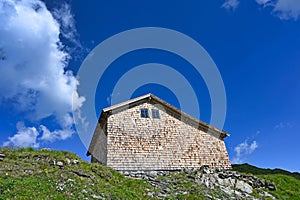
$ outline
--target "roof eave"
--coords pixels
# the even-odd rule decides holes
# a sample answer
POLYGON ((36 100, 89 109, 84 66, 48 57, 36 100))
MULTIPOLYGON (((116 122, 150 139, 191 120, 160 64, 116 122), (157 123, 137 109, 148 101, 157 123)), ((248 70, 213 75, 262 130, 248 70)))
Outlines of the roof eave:
POLYGON ((110 111, 121 109, 132 104, 136 103, 145 99, 148 99, 153 100, 159 103, 168 108, 174 112, 178 114, 199 124, 201 127, 206 129, 210 132, 220 134, 220 138, 224 138, 229 136, 231 135, 223 130, 217 128, 202 121, 189 115, 170 104, 161 99, 150 93, 147 94, 121 103, 109 107, 103 108, 102 112, 99 119, 100 120, 103 114, 109 114, 110 111))

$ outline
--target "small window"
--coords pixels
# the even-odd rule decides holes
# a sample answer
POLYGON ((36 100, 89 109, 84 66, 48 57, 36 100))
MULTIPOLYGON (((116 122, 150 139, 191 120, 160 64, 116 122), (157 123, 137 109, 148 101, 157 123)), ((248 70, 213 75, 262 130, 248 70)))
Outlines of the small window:
POLYGON ((152 118, 158 118, 159 120, 160 117, 159 110, 153 109, 152 110, 152 118))
POLYGON ((144 118, 149 118, 149 116, 148 109, 144 108, 142 109, 141 110, 141 117, 144 118))

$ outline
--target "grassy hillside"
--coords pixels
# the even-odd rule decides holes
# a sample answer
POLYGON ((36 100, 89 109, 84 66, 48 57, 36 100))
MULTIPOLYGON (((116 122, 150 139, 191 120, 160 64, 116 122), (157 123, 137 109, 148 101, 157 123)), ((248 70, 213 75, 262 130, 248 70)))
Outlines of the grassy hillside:
POLYGON ((244 164, 240 164, 232 165, 234 170, 241 172, 248 173, 250 173, 254 175, 263 175, 278 174, 290 176, 295 178, 299 180, 300 180, 300 173, 296 172, 292 172, 294 173, 285 170, 279 169, 264 169, 253 166, 246 163, 244 164))
MULTIPOLYGON (((199 173, 192 171, 188 174, 182 171, 163 176, 154 177, 151 181, 160 186, 155 188, 150 180, 138 180, 124 177, 123 175, 109 168, 97 164, 85 162, 72 153, 60 151, 21 149, 15 150, 0 148, 0 154, 5 154, 4 160, 0 162, 0 200, 13 199, 158 199, 230 199, 235 199, 234 196, 225 193, 219 188, 209 189, 203 184, 199 182, 199 173)), ((300 182, 298 173, 292 173, 280 170, 261 169, 245 164, 243 165, 234 165, 233 168, 241 173, 252 174, 267 179, 276 184, 277 191, 267 191, 280 199, 300 199, 300 182)), ((254 189, 254 195, 258 196, 261 191, 254 189)))
POLYGON ((7 149, 0 149, 0 153, 4 153, 6 156, 3 161, 0 161, 0 199, 86 199, 99 199, 103 198, 112 199, 119 199, 123 198, 130 199, 142 199, 150 185, 143 181, 128 179, 117 172, 97 164, 90 164, 80 159, 74 154, 68 152, 56 151, 45 151, 41 150, 37 151, 30 149, 11 150, 7 149), (58 162, 63 162, 65 166, 57 166, 58 162), (70 162, 69 166, 67 163, 68 159, 70 162))
POLYGON ((227 196, 217 189, 211 191, 204 186, 195 184, 194 180, 187 177, 184 172, 173 174, 168 177, 159 177, 157 181, 163 188, 156 188, 152 186, 145 180, 138 180, 124 177, 123 175, 111 169, 95 163, 89 163, 82 160, 72 153, 60 151, 21 149, 15 150, 0 148, 0 153, 5 154, 4 160, 0 162, 0 199, 68 199, 152 199, 168 197, 168 199, 204 199, 204 195, 208 195, 214 198, 222 198, 227 196))
POLYGON ((281 169, 264 169, 249 165, 250 164, 242 164, 238 165, 233 165, 233 170, 240 172, 240 173, 251 174, 264 179, 269 180, 275 184, 278 190, 274 191, 270 191, 270 193, 277 197, 279 199, 293 199, 297 200, 300 199, 300 174, 296 172, 292 173, 281 169))

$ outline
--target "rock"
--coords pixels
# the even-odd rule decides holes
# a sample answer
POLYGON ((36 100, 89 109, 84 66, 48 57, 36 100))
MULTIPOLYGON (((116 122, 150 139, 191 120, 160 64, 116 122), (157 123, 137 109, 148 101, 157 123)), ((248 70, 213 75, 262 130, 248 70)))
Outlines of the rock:
POLYGON ((228 178, 228 179, 230 186, 234 186, 236 183, 236 179, 232 178, 228 178))
POLYGON ((210 176, 209 182, 210 181, 212 185, 216 185, 217 180, 214 176, 210 176))
POLYGON ((81 193, 84 194, 88 193, 87 190, 83 189, 82 189, 81 193))
POLYGON ((124 171, 121 173, 125 176, 129 176, 131 174, 127 171, 124 171))
MULTIPOLYGON (((122 173, 127 177, 138 179, 142 179, 146 181, 155 188, 158 190, 154 194, 148 191, 144 194, 150 197, 158 197, 158 199, 162 199, 170 197, 170 195, 174 195, 188 193, 192 194, 194 190, 187 190, 180 188, 181 184, 184 184, 190 182, 197 184, 201 187, 205 186, 211 190, 219 188, 224 192, 219 196, 211 196, 215 199, 258 199, 252 196, 253 188, 259 188, 272 190, 276 189, 275 185, 270 182, 263 179, 258 178, 252 175, 244 175, 239 173, 239 172, 227 170, 221 170, 209 168, 208 166, 202 166, 201 169, 184 169, 176 171, 123 171, 122 173), (185 176, 186 179, 178 182, 175 178, 178 174, 185 176)), ((212 194, 204 194, 207 199, 212 199, 208 196, 212 194)))
POLYGON ((273 184, 271 184, 267 186, 268 189, 272 191, 275 191, 276 190, 276 186, 273 184))
POLYGON ((207 165, 203 165, 203 167, 202 165, 200 169, 203 173, 208 174, 212 173, 212 169, 207 165))
POLYGON ((66 162, 68 166, 69 165, 71 164, 71 160, 68 158, 66 158, 66 162))
POLYGON ((187 178, 195 180, 195 177, 189 174, 188 173, 187 178))
POLYGON ((34 171, 30 169, 25 169, 24 172, 24 174, 28 175, 32 175, 34 171))
POLYGON ((43 151, 51 151, 53 149, 49 148, 43 148, 39 150, 43 151))
POLYGON ((95 199, 104 199, 104 197, 99 195, 93 194, 90 196, 95 199))
POLYGON ((232 188, 235 184, 236 180, 230 177, 231 178, 222 179, 218 178, 217 181, 219 185, 226 186, 227 187, 228 186, 232 186, 232 188))
POLYGON ((65 173, 62 173, 60 176, 61 178, 65 179, 69 176, 65 173))
POLYGON ((237 180, 236 187, 238 189, 244 192, 246 192, 250 194, 252 194, 253 190, 253 188, 247 183, 243 181, 237 180))
POLYGON ((157 197, 161 198, 165 198, 167 195, 162 193, 158 193, 157 197))
POLYGON ((79 164, 79 161, 75 159, 74 161, 73 159, 73 164, 79 164))
MULTIPOLYGON (((234 195, 236 199, 242 199, 243 194, 239 191, 235 190, 234 191, 234 195)), ((243 199, 244 199, 244 198, 243 197, 243 199)))
POLYGON ((171 191, 170 189, 166 187, 166 188, 163 189, 163 192, 168 193, 171 191))
POLYGON ((64 165, 62 161, 59 161, 55 164, 61 168, 65 167, 64 166, 64 165))
POLYGON ((88 178, 92 178, 92 176, 86 173, 81 169, 77 170, 79 171, 73 170, 70 171, 77 175, 81 177, 88 178))
POLYGON ((218 176, 220 179, 224 179, 228 177, 227 174, 223 173, 219 173, 218 176))
POLYGON ((150 171, 149 174, 151 176, 157 176, 157 171, 150 171))
POLYGON ((270 190, 272 191, 276 190, 276 186, 272 183, 270 181, 266 180, 265 183, 265 187, 270 190))
POLYGON ((0 154, 0 161, 3 161, 5 156, 5 154, 0 154))
POLYGON ((214 184, 216 181, 212 178, 214 177, 210 177, 209 174, 203 174, 203 176, 202 176, 200 181, 208 188, 213 189, 215 185, 214 184))
POLYGON ((272 199, 276 199, 274 196, 265 191, 261 191, 263 192, 259 193, 260 196, 267 197, 272 199))
POLYGON ((242 176, 238 173, 239 172, 233 171, 232 175, 233 177, 238 179, 239 178, 242 176))
POLYGON ((166 172, 162 171, 158 171, 157 174, 159 176, 164 176, 168 175, 167 170, 166 172))
POLYGON ((234 190, 229 187, 220 187, 221 190, 227 194, 231 196, 234 194, 234 190))
POLYGON ((149 192, 148 191, 147 196, 153 197, 154 193, 153 192, 149 192))
POLYGON ((247 183, 252 187, 253 186, 253 182, 250 178, 250 180, 247 180, 247 183))

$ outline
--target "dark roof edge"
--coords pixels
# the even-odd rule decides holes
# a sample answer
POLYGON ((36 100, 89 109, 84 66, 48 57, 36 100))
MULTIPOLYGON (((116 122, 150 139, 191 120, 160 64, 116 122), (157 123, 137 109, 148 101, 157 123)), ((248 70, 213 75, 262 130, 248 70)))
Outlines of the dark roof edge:
POLYGON ((93 154, 91 153, 93 150, 92 148, 94 147, 93 142, 94 140, 95 142, 95 137, 97 137, 96 132, 96 130, 99 124, 100 124, 100 126, 104 123, 106 122, 107 114, 107 113, 102 110, 102 111, 98 120, 98 123, 95 129, 94 133, 90 142, 89 147, 86 153, 86 156, 89 156, 93 154))

